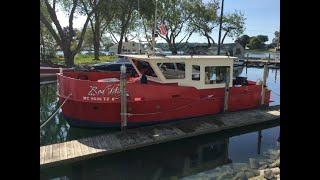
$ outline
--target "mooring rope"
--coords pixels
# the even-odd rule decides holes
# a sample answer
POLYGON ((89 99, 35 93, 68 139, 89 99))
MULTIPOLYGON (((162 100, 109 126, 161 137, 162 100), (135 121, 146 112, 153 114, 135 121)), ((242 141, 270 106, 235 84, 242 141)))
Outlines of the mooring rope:
POLYGON ((56 111, 52 114, 48 120, 45 120, 47 121, 43 123, 40 127, 41 130, 43 126, 44 127, 56 114, 61 107, 62 107, 72 94, 70 93, 65 100, 60 106, 60 107, 56 109, 56 111))
MULTIPOLYGON (((158 112, 147 113, 137 114, 139 113, 135 114, 129 113, 124 113, 127 115, 138 115, 136 116, 143 115, 151 115, 156 114, 165 113, 178 110, 179 109, 181 109, 191 105, 198 102, 200 100, 207 99, 212 99, 214 95, 209 95, 206 97, 202 98, 197 101, 194 102, 183 106, 177 107, 177 108, 166 111, 158 112)), ((121 116, 123 113, 120 113, 121 116)))

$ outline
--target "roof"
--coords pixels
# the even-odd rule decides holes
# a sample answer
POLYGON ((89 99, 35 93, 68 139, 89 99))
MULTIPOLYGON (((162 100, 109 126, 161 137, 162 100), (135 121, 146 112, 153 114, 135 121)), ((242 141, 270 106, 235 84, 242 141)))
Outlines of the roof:
POLYGON ((120 56, 132 57, 131 58, 146 60, 148 61, 153 60, 169 60, 167 59, 176 60, 200 60, 217 59, 237 59, 237 57, 227 56, 208 55, 192 55, 194 56, 186 55, 177 55, 159 56, 154 56, 150 55, 149 57, 146 55, 131 55, 125 54, 120 56))

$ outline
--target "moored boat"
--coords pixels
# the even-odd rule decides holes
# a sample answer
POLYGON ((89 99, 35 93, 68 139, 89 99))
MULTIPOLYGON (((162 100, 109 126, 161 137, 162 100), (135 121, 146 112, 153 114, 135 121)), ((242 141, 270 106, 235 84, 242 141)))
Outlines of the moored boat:
MULTIPOLYGON (((139 76, 138 78, 127 75, 126 81, 127 99, 127 122, 128 126, 137 126, 168 122, 178 120, 185 120, 190 118, 211 115, 223 111, 226 81, 230 78, 229 88, 228 111, 235 111, 257 107, 261 105, 261 97, 262 85, 242 77, 233 79, 233 62, 236 57, 220 56, 158 56, 136 55, 122 55, 127 57, 132 64, 139 76)), ((121 118, 120 113, 120 72, 64 72, 57 74, 58 86, 58 95, 61 102, 66 102, 62 107, 62 113, 71 126, 90 127, 120 127, 121 118)), ((266 89, 264 102, 267 106, 270 101, 270 90, 266 89)))
POLYGON ((53 63, 49 64, 40 64, 40 79, 47 78, 45 79, 56 77, 56 73, 59 73, 60 72, 60 68, 65 72, 70 72, 74 71, 74 68, 72 67, 70 67, 62 65, 52 64, 53 63))

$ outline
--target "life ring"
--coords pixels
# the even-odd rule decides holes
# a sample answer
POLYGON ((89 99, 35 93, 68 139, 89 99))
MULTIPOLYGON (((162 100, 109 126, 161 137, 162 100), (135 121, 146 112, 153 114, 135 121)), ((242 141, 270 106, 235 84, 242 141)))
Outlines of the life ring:
POLYGON ((77 79, 84 80, 88 80, 89 79, 87 75, 82 73, 78 75, 77 79))

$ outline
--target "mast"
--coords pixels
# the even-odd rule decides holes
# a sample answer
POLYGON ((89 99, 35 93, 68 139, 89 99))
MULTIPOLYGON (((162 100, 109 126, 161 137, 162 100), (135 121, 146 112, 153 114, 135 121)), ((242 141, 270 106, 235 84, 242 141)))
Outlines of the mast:
POLYGON ((155 38, 156 28, 157 14, 157 0, 155 0, 156 2, 155 14, 155 18, 154 27, 152 35, 152 50, 153 56, 155 53, 155 44, 156 46, 155 42, 155 38))
POLYGON ((223 14, 224 0, 222 0, 221 14, 220 18, 220 22, 219 33, 218 44, 217 55, 220 55, 220 50, 221 42, 220 44, 221 37, 222 23, 223 14))

